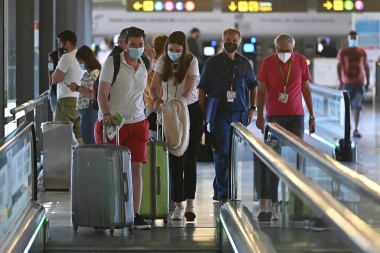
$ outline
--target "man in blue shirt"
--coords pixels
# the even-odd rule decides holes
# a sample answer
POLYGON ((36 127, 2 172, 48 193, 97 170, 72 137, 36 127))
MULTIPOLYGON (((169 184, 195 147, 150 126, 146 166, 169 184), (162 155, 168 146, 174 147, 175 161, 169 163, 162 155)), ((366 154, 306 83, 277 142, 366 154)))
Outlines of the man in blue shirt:
POLYGON ((247 58, 237 53, 236 51, 241 41, 241 36, 239 30, 233 28, 229 28, 224 31, 223 36, 224 49, 222 53, 216 55, 210 58, 205 62, 199 85, 199 104, 205 113, 206 96, 208 100, 215 97, 218 101, 214 122, 210 121, 210 130, 216 140, 216 144, 214 148, 214 158, 216 177, 216 182, 214 179, 214 200, 226 201, 228 195, 228 171, 229 163, 228 159, 229 145, 229 130, 231 122, 240 122, 246 126, 251 123, 256 106, 256 99, 257 81, 251 65, 247 58))

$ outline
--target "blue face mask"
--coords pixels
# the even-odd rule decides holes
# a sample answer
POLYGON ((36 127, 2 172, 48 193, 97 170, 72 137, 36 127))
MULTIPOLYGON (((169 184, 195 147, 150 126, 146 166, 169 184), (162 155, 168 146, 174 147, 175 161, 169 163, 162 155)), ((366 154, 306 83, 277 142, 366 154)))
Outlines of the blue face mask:
POLYGON ((178 53, 173 53, 172 51, 168 51, 167 54, 170 59, 174 62, 181 58, 182 56, 182 52, 178 53))
POLYGON ((54 71, 54 64, 52 63, 48 63, 48 70, 52 72, 54 71))
POLYGON ((128 54, 132 59, 136 59, 140 58, 144 51, 144 47, 140 48, 129 48, 128 53, 128 54))
POLYGON ((86 69, 85 64, 81 63, 80 66, 81 69, 85 71, 87 70, 87 67, 86 69))
POLYGON ((349 39, 348 42, 348 46, 351 47, 358 47, 358 40, 354 39, 349 39))

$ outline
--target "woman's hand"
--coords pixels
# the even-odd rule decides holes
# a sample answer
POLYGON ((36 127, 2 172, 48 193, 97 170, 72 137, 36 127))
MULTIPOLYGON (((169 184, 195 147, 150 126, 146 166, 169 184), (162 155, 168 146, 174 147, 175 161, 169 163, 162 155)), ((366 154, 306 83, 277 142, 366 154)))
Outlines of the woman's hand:
POLYGON ((153 108, 156 113, 160 112, 161 110, 160 104, 164 102, 163 101, 161 98, 157 97, 153 100, 154 106, 153 108))

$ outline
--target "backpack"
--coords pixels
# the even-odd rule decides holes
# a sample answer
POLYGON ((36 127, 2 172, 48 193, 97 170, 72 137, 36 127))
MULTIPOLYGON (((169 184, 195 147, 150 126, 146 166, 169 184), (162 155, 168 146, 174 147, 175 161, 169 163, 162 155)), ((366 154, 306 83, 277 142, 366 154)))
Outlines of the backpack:
MULTIPOLYGON (((99 81, 100 75, 99 75, 93 85, 92 108, 93 107, 94 110, 99 111, 98 97, 99 81)), ((112 55, 113 59, 114 67, 113 79, 111 85, 112 86, 115 81, 120 69, 120 62, 121 58, 120 54, 116 54, 112 55)), ((110 97, 110 93, 108 96, 108 100, 110 97)))

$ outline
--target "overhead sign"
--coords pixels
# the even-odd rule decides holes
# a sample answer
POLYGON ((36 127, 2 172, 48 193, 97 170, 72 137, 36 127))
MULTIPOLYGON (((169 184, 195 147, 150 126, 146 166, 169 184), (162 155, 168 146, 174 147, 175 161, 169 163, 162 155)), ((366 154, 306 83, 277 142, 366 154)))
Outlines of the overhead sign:
POLYGON ((317 0, 317 12, 380 12, 380 2, 377 0, 317 0))
POLYGON ((222 12, 234 12, 247 13, 270 12, 308 12, 308 1, 304 0, 279 0, 257 1, 246 1, 226 0, 222 0, 222 12))
POLYGON ((213 1, 199 0, 177 0, 167 1, 141 0, 127 0, 127 11, 138 12, 204 12, 213 11, 213 1))

